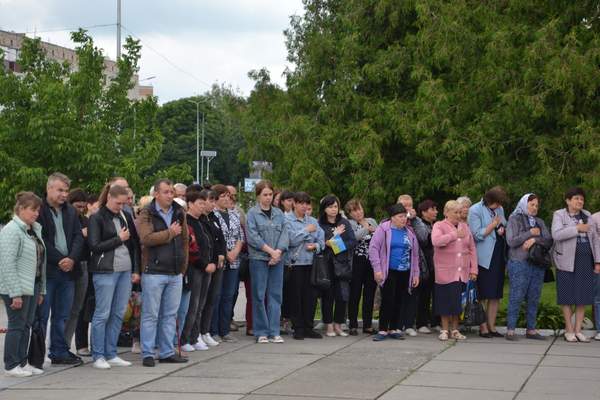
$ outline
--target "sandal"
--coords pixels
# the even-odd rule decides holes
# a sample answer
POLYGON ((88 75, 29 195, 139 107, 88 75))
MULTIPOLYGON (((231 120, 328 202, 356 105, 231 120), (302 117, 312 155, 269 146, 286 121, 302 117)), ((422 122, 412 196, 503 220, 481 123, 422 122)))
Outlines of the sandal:
POLYGON ((586 336, 580 332, 576 333, 575 332, 575 337, 577 341, 585 343, 589 343, 590 341, 590 339, 586 336))
POLYGON ((566 332, 564 334, 564 340, 571 343, 576 342, 578 341, 576 336, 574 333, 570 333, 566 332))
POLYGON ((449 338, 448 334, 448 330, 441 330, 439 335, 438 338, 441 341, 447 341, 449 338))
POLYGON ((465 340, 467 337, 463 335, 457 330, 453 330, 451 333, 451 337, 456 340, 465 340))

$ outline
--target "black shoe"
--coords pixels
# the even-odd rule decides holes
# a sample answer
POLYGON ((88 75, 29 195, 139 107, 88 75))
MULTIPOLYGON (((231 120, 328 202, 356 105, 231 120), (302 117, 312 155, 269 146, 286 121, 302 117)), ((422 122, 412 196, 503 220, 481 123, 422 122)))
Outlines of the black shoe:
POLYGON ((353 336, 357 336, 358 334, 358 332, 356 328, 350 328, 348 334, 349 332, 349 335, 353 336))
POLYGON ((69 352, 66 358, 52 358, 51 360, 51 364, 54 365, 68 365, 79 366, 83 364, 83 362, 82 358, 77 356, 72 353, 69 352))
POLYGON ((374 333, 374 332, 373 328, 363 328, 363 333, 369 335, 373 335, 374 333))
POLYGON ((293 335, 293 338, 297 340, 304 340, 304 338, 305 338, 303 334, 299 332, 295 332, 293 335))
POLYGON ((492 336, 491 337, 499 338, 503 338, 505 336, 496 331, 491 331, 488 333, 492 336))
POLYGON ((171 356, 166 358, 160 359, 159 360, 160 363, 187 363, 188 361, 188 359, 180 356, 176 354, 174 354, 171 356))
POLYGON ((479 332, 479 336, 483 338, 492 338, 492 335, 488 332, 485 333, 479 332))
POLYGON ((537 332, 533 334, 527 333, 526 334, 526 338, 529 339, 545 341, 546 339, 546 338, 537 332))
POLYGON ((148 367, 153 367, 155 366, 155 362, 154 358, 150 356, 151 357, 144 357, 143 360, 143 366, 148 367))
POLYGON ((304 336, 307 338, 316 339, 322 339, 323 337, 321 334, 313 330, 308 330, 304 336))

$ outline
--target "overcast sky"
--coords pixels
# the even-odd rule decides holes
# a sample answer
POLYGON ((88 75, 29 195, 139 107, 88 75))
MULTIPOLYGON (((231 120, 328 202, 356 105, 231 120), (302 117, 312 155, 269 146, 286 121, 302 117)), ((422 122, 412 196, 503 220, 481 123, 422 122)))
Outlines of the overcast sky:
MULTIPOLYGON (((303 14, 302 0, 122 0, 122 25, 141 39, 142 51, 140 79, 156 76, 145 83, 154 85, 154 92, 162 103, 175 99, 205 92, 215 82, 228 84, 244 95, 249 95, 253 85, 247 76, 249 70, 265 67, 269 69, 273 80, 283 86, 284 81, 281 75, 288 64, 283 32, 289 25, 289 16, 303 14), (167 59, 185 72, 180 71, 171 65, 163 57, 167 59)), ((73 48, 68 31, 46 31, 116 23, 116 0, 87 1, 83 0, 0 0, 0 30, 23 32, 37 31, 42 40, 73 48)), ((106 55, 114 60, 116 52, 116 26, 93 28, 89 30, 98 46, 104 49, 106 55)), ((129 33, 124 30, 123 38, 129 33)))

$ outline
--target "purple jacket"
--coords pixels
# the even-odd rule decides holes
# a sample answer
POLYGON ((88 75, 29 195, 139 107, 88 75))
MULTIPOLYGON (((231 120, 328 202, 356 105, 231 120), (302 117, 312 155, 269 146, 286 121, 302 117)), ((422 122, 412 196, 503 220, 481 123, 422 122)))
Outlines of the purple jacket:
MULTIPOLYGON (((391 227, 391 223, 389 220, 380 224, 374 233, 369 246, 369 258, 374 272, 383 272, 383 278, 382 287, 387 277, 389 268, 390 254, 392 236, 391 227)), ((408 237, 411 244, 411 256, 410 281, 411 286, 415 276, 419 276, 420 272, 419 265, 419 246, 418 241, 411 227, 407 226, 408 237)))

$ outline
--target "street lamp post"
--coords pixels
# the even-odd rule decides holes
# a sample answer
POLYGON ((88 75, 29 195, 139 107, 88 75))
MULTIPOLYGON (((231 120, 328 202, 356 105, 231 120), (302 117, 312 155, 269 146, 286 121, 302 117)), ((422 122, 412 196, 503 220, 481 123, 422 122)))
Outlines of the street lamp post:
MULTIPOLYGON (((189 102, 196 105, 196 179, 197 183, 201 183, 201 178, 203 174, 203 169, 204 163, 200 161, 200 137, 199 139, 200 133, 200 113, 199 108, 200 102, 195 101, 187 99, 189 102)), ((202 150, 204 147, 204 113, 202 113, 202 150)))

